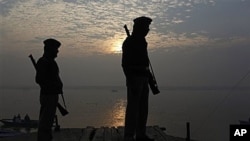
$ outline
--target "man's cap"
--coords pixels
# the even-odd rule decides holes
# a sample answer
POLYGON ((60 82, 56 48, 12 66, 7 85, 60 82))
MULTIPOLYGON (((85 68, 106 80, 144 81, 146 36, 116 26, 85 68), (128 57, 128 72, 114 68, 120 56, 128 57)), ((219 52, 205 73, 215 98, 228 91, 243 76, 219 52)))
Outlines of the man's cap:
POLYGON ((60 42, 54 39, 50 38, 43 41, 45 47, 54 47, 59 48, 61 44, 60 42))
POLYGON ((143 17, 139 17, 133 20, 134 21, 134 25, 139 26, 144 26, 142 27, 146 26, 149 26, 151 24, 152 20, 152 19, 148 17, 142 16, 143 17))

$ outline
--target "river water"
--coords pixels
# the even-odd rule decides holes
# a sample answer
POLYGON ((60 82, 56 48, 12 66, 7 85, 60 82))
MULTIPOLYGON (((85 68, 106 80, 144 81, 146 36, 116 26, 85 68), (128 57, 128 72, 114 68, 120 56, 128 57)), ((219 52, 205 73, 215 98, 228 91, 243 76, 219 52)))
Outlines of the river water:
MULTIPOLYGON (((161 127, 166 127, 166 133, 174 136, 185 137, 186 135, 186 122, 190 122, 191 130, 191 138, 203 141, 229 141, 229 124, 239 124, 239 120, 247 120, 250 116, 250 101, 250 90, 238 90, 230 91, 230 89, 224 89, 220 90, 216 89, 205 90, 185 89, 173 89, 175 90, 162 89, 160 95, 154 95, 150 94, 148 125, 158 125, 161 127)), ((124 122, 124 117, 126 105, 126 89, 123 87, 79 87, 77 88, 68 88, 64 90, 64 94, 69 115, 62 117, 58 112, 59 123, 62 128, 82 128, 88 126, 100 127, 103 126, 123 126, 124 122)), ((31 119, 38 119, 39 107, 39 88, 5 88, 0 90, 0 119, 5 118, 11 118, 15 115, 19 114, 23 116, 28 113, 31 119)), ((62 100, 60 96, 60 100, 62 104, 62 100)))

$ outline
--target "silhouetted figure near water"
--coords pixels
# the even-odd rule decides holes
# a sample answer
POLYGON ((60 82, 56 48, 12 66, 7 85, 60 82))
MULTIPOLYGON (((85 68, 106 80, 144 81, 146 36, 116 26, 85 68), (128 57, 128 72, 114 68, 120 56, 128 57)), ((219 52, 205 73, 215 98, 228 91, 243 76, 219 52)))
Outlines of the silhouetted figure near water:
POLYGON ((149 26, 153 19, 146 17, 139 17, 134 19, 134 23, 132 35, 127 37, 123 43, 122 50, 123 51, 122 58, 122 65, 124 73, 126 77, 127 93, 127 103, 125 121, 124 141, 135 141, 135 137, 137 141, 153 141, 153 139, 148 138, 146 135, 146 126, 148 114, 148 104, 149 88, 148 84, 149 70, 149 61, 147 49, 147 43, 145 38, 149 31, 149 26))
POLYGON ((59 76, 59 69, 55 59, 57 57, 58 51, 59 46, 60 47, 61 43, 58 41, 54 39, 47 39, 43 42, 44 44, 44 53, 42 57, 38 60, 36 67, 37 71, 36 76, 36 81, 39 85, 41 89, 40 90, 40 102, 41 106, 40 110, 39 121, 38 133, 37 140, 40 141, 51 141, 52 139, 52 128, 56 111, 56 109, 58 102, 58 95, 63 93, 63 84, 59 76))
POLYGON ((30 118, 28 114, 26 114, 24 118, 25 121, 30 121, 30 118))

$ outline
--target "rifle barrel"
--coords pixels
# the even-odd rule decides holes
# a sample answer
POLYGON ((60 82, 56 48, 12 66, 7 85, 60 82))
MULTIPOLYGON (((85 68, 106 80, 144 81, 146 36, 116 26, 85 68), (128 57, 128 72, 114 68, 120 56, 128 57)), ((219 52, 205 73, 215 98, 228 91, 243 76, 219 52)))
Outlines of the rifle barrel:
POLYGON ((32 63, 36 70, 37 70, 36 63, 35 59, 33 57, 31 53, 29 56, 29 58, 30 58, 32 63))
POLYGON ((129 38, 130 34, 130 33, 128 29, 126 23, 124 26, 126 33, 129 38))

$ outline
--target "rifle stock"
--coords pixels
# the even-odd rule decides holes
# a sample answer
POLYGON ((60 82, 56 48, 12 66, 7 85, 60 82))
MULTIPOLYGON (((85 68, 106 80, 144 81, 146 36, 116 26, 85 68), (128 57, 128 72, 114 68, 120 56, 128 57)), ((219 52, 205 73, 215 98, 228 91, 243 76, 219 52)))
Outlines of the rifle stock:
POLYGON ((63 116, 67 115, 69 112, 59 103, 58 102, 57 107, 61 114, 63 116))
MULTIPOLYGON (((64 102, 65 108, 58 102, 57 107, 61 114, 63 116, 67 115, 69 113, 66 109, 66 107, 63 95, 62 93, 62 97, 64 102)), ((36 71, 37 71, 37 65, 35 60, 33 56, 32 55, 31 53, 28 57, 30 58, 33 65, 36 71)))

